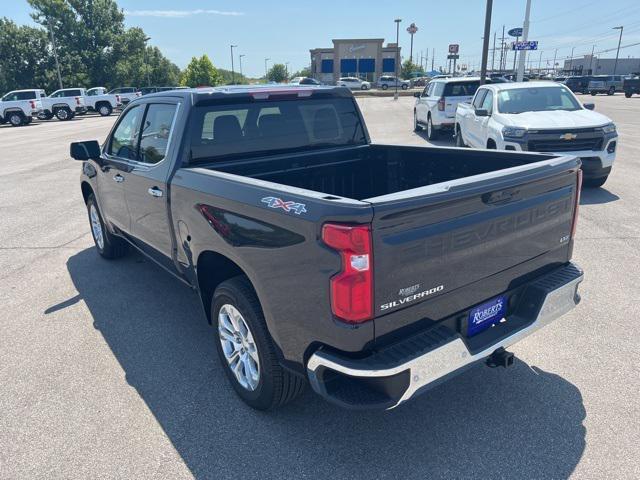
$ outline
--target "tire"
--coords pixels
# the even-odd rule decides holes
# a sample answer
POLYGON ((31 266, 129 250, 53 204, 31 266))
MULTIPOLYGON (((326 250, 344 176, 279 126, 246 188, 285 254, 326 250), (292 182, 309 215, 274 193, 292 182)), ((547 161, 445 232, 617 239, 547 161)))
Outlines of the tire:
POLYGON ((632 96, 632 92, 625 92, 625 97, 627 98, 631 98, 632 96))
POLYGON ((382 90, 386 90, 388 89, 388 85, 386 84, 382 84, 381 86, 382 90))
POLYGON ((406 90, 408 89, 408 85, 406 84, 402 84, 401 88, 402 90, 406 90))
POLYGON ((129 247, 125 240, 110 233, 106 228, 96 201, 92 193, 88 198, 87 203, 87 208, 91 231, 95 246, 98 252, 103 258, 110 259, 116 259, 124 256, 129 252, 129 247))
POLYGON ((26 120, 24 114, 21 112, 9 112, 6 117, 8 122, 14 127, 22 126, 22 125, 26 124, 26 120))
POLYGON ((418 123, 417 118, 417 113, 414 109, 414 116, 413 114, 414 124, 414 132, 419 132, 423 130, 423 127, 418 123))
POLYGON ((113 110, 110 104, 106 103, 101 103, 97 108, 98 113, 103 117, 111 115, 111 114, 113 110))
POLYGON ((431 116, 429 115, 427 119, 427 136, 428 140, 433 141, 437 139, 438 137, 438 131, 433 127, 431 116))
POLYGON ((597 92, 593 91, 590 92, 590 93, 592 96, 596 96, 597 92))
POLYGON ((25 124, 27 125, 32 123, 33 117, 31 116, 27 117, 26 116, 25 124))
POLYGON ((607 91, 607 95, 612 96, 610 95, 614 95, 615 91, 615 89, 616 88, 612 87, 607 91))
POLYGON ((252 285, 246 276, 241 275, 221 283, 216 289, 212 299, 211 312, 212 324, 216 327, 215 341, 221 364, 238 396, 249 406, 258 410, 268 410, 277 408, 293 400, 304 390, 305 380, 282 368, 279 362, 265 322, 261 306, 252 285), (237 376, 234 372, 232 365, 239 366, 237 376))
POLYGON ((461 148, 465 148, 466 146, 465 144, 462 136, 460 127, 458 126, 456 129, 456 147, 461 148))
POLYGON ((7 120, 5 118, 1 117, 0 118, 0 125, 3 125, 7 123, 7 120))
POLYGON ((54 114, 57 119, 61 121, 67 121, 73 118, 73 114, 69 108, 67 107, 62 107, 62 108, 55 109, 54 114))
POLYGON ((607 176, 603 177, 583 180, 583 183, 585 187, 590 188, 598 188, 603 186, 609 177, 607 176))

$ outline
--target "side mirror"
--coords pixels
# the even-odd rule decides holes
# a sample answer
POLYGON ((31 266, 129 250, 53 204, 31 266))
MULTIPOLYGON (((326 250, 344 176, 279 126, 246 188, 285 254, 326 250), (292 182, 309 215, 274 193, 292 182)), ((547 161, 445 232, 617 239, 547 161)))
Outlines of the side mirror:
POLYGON ((91 159, 98 159, 100 156, 100 146, 97 140, 92 140, 90 141, 76 142, 72 142, 70 146, 70 156, 74 159, 83 161, 91 159))
POLYGON ((421 92, 414 92, 413 96, 417 98, 420 98, 421 96, 421 92))
POLYGON ((479 117, 485 117, 489 116, 489 114, 488 110, 484 109, 475 109, 475 115, 479 117))
POLYGON ((587 103, 583 104, 584 108, 588 110, 594 110, 595 108, 595 104, 593 103, 587 103))

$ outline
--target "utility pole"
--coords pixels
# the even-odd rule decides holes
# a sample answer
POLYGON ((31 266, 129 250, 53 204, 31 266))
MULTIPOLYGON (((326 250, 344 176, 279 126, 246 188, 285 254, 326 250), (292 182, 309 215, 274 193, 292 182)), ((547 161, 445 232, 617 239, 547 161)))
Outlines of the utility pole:
POLYGON ((426 51, 425 60, 424 67, 423 67, 425 71, 428 69, 428 51, 429 53, 428 47, 426 51))
POLYGON ((394 100, 398 100, 398 82, 399 78, 398 69, 398 65, 400 61, 399 48, 399 26, 402 19, 395 19, 394 21, 396 24, 397 29, 396 46, 396 51, 395 74, 395 89, 394 100))
POLYGON ((285 68, 287 83, 289 79, 289 73, 288 66, 290 62, 285 62, 285 68))
POLYGON ((51 38, 52 44, 52 48, 56 65, 57 75, 60 89, 64 89, 63 85, 60 68, 55 40, 53 29, 50 24, 50 20, 47 18, 47 26, 49 30, 51 38))
POLYGON ((242 55, 239 55, 239 67, 241 78, 243 75, 242 62, 242 58, 247 55, 243 54, 240 54, 242 55))
POLYGON ((231 66, 232 76, 232 80, 231 85, 235 84, 235 78, 234 63, 233 48, 238 46, 236 45, 230 45, 231 55, 231 66))
POLYGON ((623 26, 619 26, 617 27, 613 27, 613 29, 619 29, 620 33, 619 40, 617 48, 616 57, 614 65, 613 75, 617 74, 616 73, 620 47, 623 30, 623 26))
POLYGON ((592 69, 593 56, 594 54, 595 45, 593 45, 592 48, 590 59, 589 70, 588 75, 592 75, 593 74, 592 69))
MULTIPOLYGON (((523 25, 523 42, 526 42, 528 39, 529 27, 529 23, 531 4, 531 0, 527 0, 526 6, 525 17, 523 25)), ((524 70, 526 58, 526 50, 520 51, 518 67, 517 78, 517 82, 522 82, 524 75, 524 70)))
POLYGON ((495 60, 496 40, 496 33, 494 30, 493 40, 492 59, 492 65, 491 69, 492 73, 494 72, 495 68, 495 60))
POLYGON ((573 70, 573 61, 574 51, 575 47, 572 47, 570 62, 570 64, 569 71, 570 71, 569 75, 571 75, 573 70))
MULTIPOLYGON (((518 50, 514 50, 513 52, 514 56, 513 63, 513 68, 514 74, 516 71, 516 62, 518 55, 518 50)), ((516 44, 518 43, 519 39, 518 35, 516 38, 516 44)))
POLYGON ((540 50, 539 60, 538 69, 538 75, 540 75, 541 68, 542 54, 542 50, 540 50))
POLYGON ((486 7, 485 20, 484 31, 483 44, 482 57, 481 70, 480 85, 484 84, 486 81, 486 75, 488 56, 489 41, 491 24, 492 8, 493 0, 487 0, 486 7))
POLYGON ((268 82, 268 72, 267 63, 270 59, 271 58, 266 58, 264 59, 265 65, 265 83, 268 82))
POLYGON ((435 51, 435 48, 433 48, 432 51, 431 69, 433 72, 434 68, 435 51))
POLYGON ((555 76, 557 72, 556 69, 556 64, 557 50, 559 49, 555 49, 554 55, 553 66, 552 64, 553 70, 554 76, 555 76))
POLYGON ((505 27, 504 24, 502 30, 501 45, 500 64, 500 69, 502 72, 503 68, 504 50, 504 45, 505 35, 504 37, 505 31, 505 27))

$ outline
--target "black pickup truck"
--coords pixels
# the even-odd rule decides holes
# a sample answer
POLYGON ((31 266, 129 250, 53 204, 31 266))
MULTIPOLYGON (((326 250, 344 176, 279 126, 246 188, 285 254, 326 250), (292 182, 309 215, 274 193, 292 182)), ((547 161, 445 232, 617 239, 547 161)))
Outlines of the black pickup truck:
POLYGON ((580 161, 573 157, 499 151, 372 144, 355 100, 347 88, 252 86, 173 91, 148 95, 130 102, 101 147, 95 140, 71 144, 71 157, 82 161, 81 186, 97 251, 107 259, 123 256, 132 246, 199 293, 204 311, 215 332, 212 336, 231 383, 241 398, 255 409, 270 409, 297 397, 306 383, 325 398, 342 406, 392 408, 470 365, 486 360, 489 365, 510 365, 514 357, 505 348, 572 309, 579 300, 577 288, 584 275, 571 261, 581 181, 580 161))

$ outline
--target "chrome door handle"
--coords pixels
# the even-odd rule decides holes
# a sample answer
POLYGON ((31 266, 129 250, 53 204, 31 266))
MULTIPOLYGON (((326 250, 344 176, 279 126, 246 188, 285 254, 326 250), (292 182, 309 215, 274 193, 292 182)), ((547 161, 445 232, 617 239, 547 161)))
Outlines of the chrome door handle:
POLYGON ((148 189, 148 193, 153 196, 156 197, 162 197, 163 193, 158 187, 153 187, 148 189))
POLYGON ((123 176, 119 174, 116 174, 113 178, 114 181, 118 183, 122 183, 125 180, 123 176))

